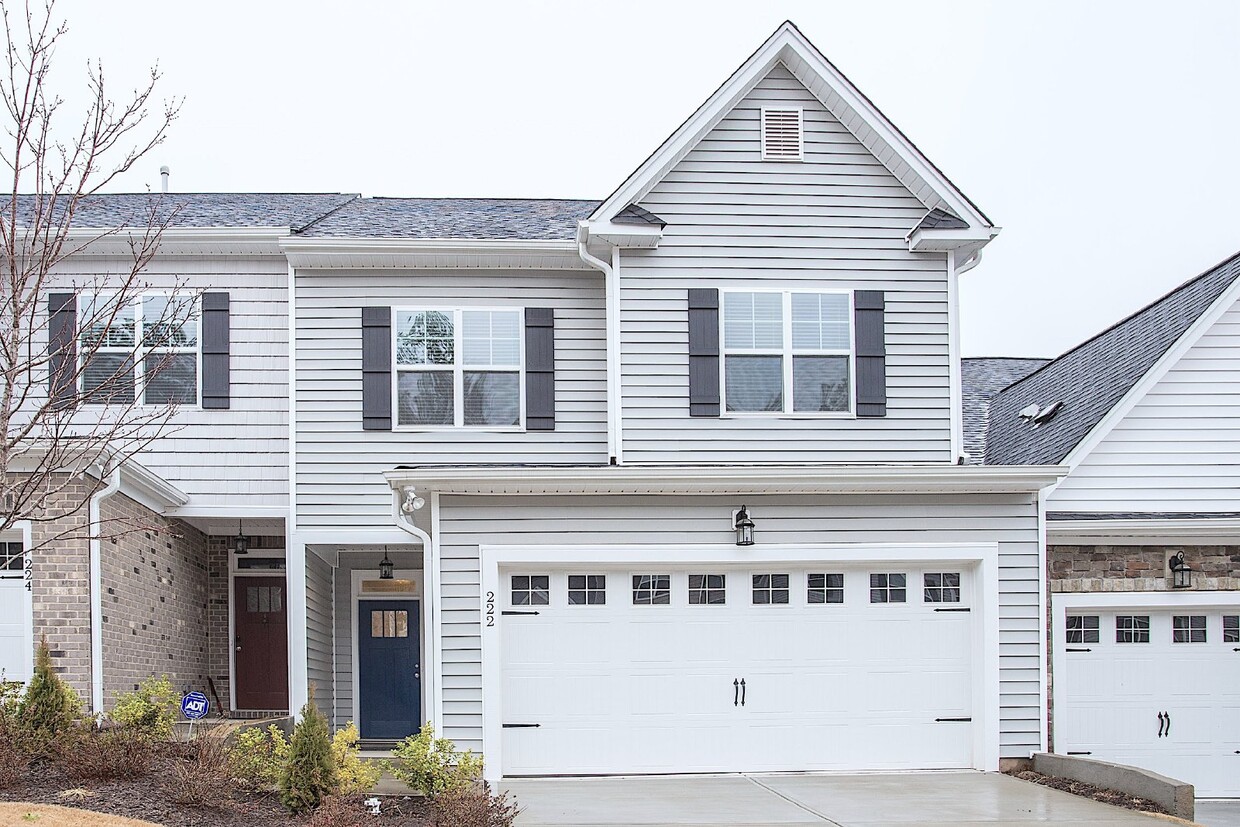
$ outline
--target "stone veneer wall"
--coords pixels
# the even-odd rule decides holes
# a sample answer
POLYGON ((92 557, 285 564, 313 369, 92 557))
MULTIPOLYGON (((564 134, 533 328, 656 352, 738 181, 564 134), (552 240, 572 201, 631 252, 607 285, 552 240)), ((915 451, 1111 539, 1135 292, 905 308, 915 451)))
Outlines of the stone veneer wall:
POLYGON ((1192 590, 1240 590, 1240 546, 1071 545, 1049 546, 1048 559, 1051 592, 1171 591, 1166 561, 1169 554, 1182 551, 1192 572, 1192 590))

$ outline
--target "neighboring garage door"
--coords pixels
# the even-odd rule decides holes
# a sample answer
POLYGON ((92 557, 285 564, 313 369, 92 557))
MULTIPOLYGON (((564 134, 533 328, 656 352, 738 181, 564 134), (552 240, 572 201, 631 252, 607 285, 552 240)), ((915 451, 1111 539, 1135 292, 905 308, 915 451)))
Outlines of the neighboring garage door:
POLYGON ((1067 719, 1057 751, 1142 767, 1195 785, 1197 796, 1240 796, 1240 610, 1172 609, 1071 610, 1067 617, 1067 627, 1057 645, 1065 647, 1067 719))
POLYGON ((25 558, 21 542, 0 542, 0 672, 5 680, 28 681, 32 648, 31 631, 31 605, 26 585, 25 558))
POLYGON ((501 635, 503 682, 503 771, 505 775, 958 768, 973 766, 973 732, 972 573, 957 563, 918 568, 896 565, 849 569, 836 565, 811 568, 764 564, 761 570, 706 565, 687 570, 581 568, 570 571, 501 571, 505 591, 501 635))

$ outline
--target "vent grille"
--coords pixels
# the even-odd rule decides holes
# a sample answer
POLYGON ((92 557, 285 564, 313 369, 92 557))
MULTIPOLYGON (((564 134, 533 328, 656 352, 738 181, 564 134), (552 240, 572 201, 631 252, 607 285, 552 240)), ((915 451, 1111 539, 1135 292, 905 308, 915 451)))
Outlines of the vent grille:
POLYGON ((762 160, 800 161, 803 157, 802 110, 798 108, 792 109, 764 109, 762 111, 762 160))

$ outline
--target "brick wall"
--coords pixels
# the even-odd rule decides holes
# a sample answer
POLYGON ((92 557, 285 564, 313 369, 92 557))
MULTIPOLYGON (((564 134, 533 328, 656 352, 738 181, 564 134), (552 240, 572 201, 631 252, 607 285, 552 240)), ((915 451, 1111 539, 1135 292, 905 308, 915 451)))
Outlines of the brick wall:
POLYGON ((1162 591, 1171 590, 1166 560, 1169 554, 1182 551, 1191 570, 1192 589, 1208 591, 1240 589, 1240 546, 1186 546, 1059 545, 1048 548, 1051 592, 1162 591))

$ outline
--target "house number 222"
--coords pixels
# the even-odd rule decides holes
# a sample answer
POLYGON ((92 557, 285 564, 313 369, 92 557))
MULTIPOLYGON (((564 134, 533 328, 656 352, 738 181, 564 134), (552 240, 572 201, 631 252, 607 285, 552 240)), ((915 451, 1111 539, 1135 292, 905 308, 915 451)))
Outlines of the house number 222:
POLYGON ((492 627, 495 625, 495 593, 489 590, 486 595, 486 627, 492 627))

